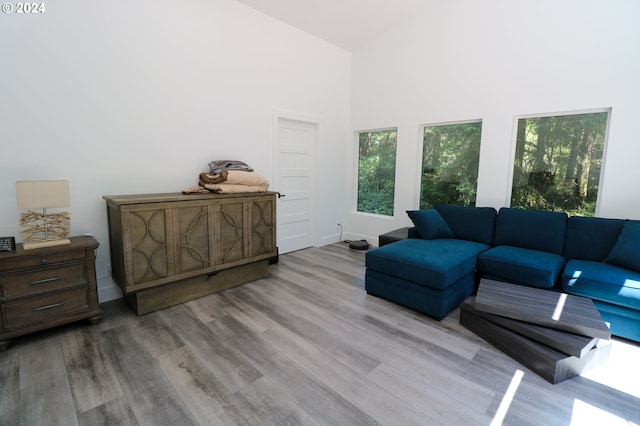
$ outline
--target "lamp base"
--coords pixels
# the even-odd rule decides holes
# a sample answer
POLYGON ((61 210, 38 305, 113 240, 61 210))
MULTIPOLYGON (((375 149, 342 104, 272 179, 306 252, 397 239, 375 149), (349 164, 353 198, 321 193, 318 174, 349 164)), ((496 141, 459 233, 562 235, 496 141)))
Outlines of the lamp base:
POLYGON ((41 241, 31 242, 23 242, 23 250, 28 250, 55 246, 71 244, 71 241, 68 239, 58 239, 56 240, 41 241))

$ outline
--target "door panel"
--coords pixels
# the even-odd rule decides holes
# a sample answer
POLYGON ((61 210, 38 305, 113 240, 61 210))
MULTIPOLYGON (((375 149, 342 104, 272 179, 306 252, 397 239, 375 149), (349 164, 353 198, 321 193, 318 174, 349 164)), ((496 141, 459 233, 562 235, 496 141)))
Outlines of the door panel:
POLYGON ((314 155, 316 139, 316 124, 308 122, 278 118, 277 138, 278 138, 276 158, 277 176, 276 189, 285 196, 280 198, 278 203, 278 245, 280 254, 313 246, 313 215, 314 155))

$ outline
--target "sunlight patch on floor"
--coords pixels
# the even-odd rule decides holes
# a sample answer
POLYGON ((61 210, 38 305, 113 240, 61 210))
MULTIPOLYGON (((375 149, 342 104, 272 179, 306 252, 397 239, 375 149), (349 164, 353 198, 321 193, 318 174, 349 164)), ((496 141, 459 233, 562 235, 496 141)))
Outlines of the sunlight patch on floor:
POLYGON ((605 365, 588 372, 583 373, 581 376, 606 386, 619 390, 635 397, 640 398, 640 368, 637 368, 637 364, 640 359, 640 346, 629 343, 619 340, 612 340, 612 345, 610 358, 605 365))
POLYGON ((507 413, 512 401, 524 375, 524 372, 520 370, 516 370, 508 388, 503 397, 495 415, 491 422, 491 426, 498 426, 502 425, 502 423, 507 413))
POLYGON ((577 399, 574 402, 572 416, 570 426, 596 425, 619 426, 631 426, 636 424, 628 421, 611 413, 577 399))

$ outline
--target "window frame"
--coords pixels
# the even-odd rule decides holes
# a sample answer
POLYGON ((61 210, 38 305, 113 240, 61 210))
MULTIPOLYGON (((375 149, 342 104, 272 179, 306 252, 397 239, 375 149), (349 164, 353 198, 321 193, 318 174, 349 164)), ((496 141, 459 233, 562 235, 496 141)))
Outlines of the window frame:
POLYGON ((397 189, 398 177, 398 143, 400 132, 398 126, 389 126, 387 127, 362 129, 354 131, 353 138, 354 141, 353 146, 354 158, 353 189, 351 207, 352 214, 381 219, 386 219, 390 220, 396 217, 396 204, 398 193, 397 189), (360 159, 359 155, 360 151, 360 145, 359 141, 361 133, 378 132, 390 131, 395 129, 396 133, 395 164, 394 185, 393 215, 386 215, 361 211, 358 210, 359 179, 360 159))
POLYGON ((520 119, 538 118, 562 116, 591 114, 598 113, 607 113, 607 120, 605 128, 601 163, 594 217, 598 217, 601 206, 601 198, 603 189, 607 155, 612 112, 612 107, 604 107, 602 108, 597 108, 578 110, 559 111, 517 115, 513 116, 511 140, 508 173, 508 179, 506 187, 505 202, 504 206, 511 207, 515 161, 517 146, 518 123, 520 119))
POLYGON ((481 156, 483 137, 484 120, 481 118, 476 118, 474 119, 470 119, 438 122, 419 124, 417 134, 416 178, 414 184, 416 189, 414 192, 414 206, 419 209, 420 207, 422 188, 422 181, 424 146, 424 134, 425 128, 430 127, 457 125, 481 123, 481 127, 479 155, 478 170, 478 182, 476 182, 476 206, 477 204, 478 185, 481 163, 481 156))

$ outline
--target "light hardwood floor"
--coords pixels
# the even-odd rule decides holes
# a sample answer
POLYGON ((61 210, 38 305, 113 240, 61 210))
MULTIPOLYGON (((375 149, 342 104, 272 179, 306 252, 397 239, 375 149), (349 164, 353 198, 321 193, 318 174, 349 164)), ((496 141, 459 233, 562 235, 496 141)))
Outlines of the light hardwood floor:
POLYGON ((489 425, 506 408, 503 424, 522 425, 640 424, 640 346, 629 341, 615 340, 611 361, 605 367, 553 386, 459 325, 458 309, 439 322, 367 294, 364 290, 364 252, 350 250, 339 244, 282 255, 279 264, 270 266, 271 277, 137 318, 121 300, 105 304, 103 321, 93 327, 84 321, 14 340, 8 350, 0 355, 0 425, 255 425, 489 425), (508 398, 511 382, 514 398, 508 398), (525 373, 517 384, 518 371, 525 373))

